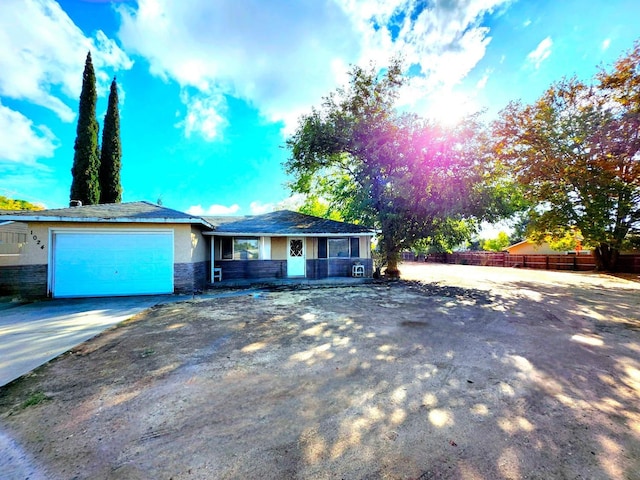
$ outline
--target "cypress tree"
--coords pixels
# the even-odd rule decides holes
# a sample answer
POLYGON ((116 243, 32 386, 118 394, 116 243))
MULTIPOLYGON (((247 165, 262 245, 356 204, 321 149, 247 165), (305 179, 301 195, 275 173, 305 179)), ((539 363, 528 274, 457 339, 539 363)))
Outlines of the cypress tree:
POLYGON ((114 76, 111 86, 107 110, 104 119, 100 163, 100 203, 120 203, 122 190, 120 181, 121 159, 120 125, 117 86, 116 79, 114 76))
POLYGON ((69 199, 82 201, 83 205, 97 204, 100 198, 99 171, 98 137, 99 127, 96 117, 96 105, 97 99, 96 80, 90 52, 88 52, 83 73, 83 82, 79 105, 79 114, 77 128, 77 134, 74 146, 74 159, 71 171, 73 177, 69 199))

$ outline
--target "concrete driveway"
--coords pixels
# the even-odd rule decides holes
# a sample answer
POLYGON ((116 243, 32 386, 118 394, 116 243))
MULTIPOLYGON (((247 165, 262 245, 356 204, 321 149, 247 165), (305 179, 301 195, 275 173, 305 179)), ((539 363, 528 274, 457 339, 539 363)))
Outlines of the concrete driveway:
POLYGON ((107 329, 157 304, 175 301, 178 296, 157 296, 47 300, 0 310, 0 388, 10 382, 107 329))

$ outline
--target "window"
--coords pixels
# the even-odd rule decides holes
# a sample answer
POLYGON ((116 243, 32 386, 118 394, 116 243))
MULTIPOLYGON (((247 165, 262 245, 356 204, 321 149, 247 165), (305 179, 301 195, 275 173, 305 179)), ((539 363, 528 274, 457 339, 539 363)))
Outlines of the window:
POLYGON ((351 257, 354 258, 358 258, 360 257, 359 248, 359 238, 355 237, 351 237, 353 238, 350 238, 351 252, 351 257))
POLYGON ((318 240, 318 258, 360 258, 360 241, 358 237, 342 238, 326 238, 320 237, 318 240))
POLYGON ((233 255, 229 250, 230 239, 227 245, 227 249, 225 252, 225 243, 223 240, 222 249, 222 258, 228 260, 232 258, 235 260, 258 260, 260 257, 260 241, 258 238, 250 237, 233 237, 233 242, 232 246, 233 250, 233 255))
POLYGON ((328 256, 331 258, 347 258, 350 256, 349 251, 349 238, 328 238, 328 256))
POLYGON ((327 238, 322 237, 318 237, 318 258, 327 258, 327 238))
POLYGON ((259 251, 260 239, 257 237, 220 237, 221 251, 221 258, 224 260, 258 260, 260 256, 259 251))
POLYGON ((233 238, 229 237, 221 237, 221 258, 227 260, 233 259, 233 238))

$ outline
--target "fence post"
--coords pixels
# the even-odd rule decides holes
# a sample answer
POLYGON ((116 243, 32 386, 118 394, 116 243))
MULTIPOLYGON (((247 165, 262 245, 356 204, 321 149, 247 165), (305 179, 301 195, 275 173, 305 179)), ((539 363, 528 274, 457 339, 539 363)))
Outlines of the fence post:
POLYGON ((547 255, 546 258, 546 270, 549 270, 549 255, 547 255))

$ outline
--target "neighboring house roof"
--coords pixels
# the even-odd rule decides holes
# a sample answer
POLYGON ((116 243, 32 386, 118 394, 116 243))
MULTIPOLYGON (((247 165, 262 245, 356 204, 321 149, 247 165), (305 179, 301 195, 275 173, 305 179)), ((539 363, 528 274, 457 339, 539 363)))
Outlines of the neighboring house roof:
POLYGON ((87 223, 91 222, 104 223, 176 223, 199 224, 212 228, 214 227, 200 217, 194 216, 145 201, 135 202, 93 205, 35 211, 25 211, 5 213, 0 210, 0 222, 9 221, 72 222, 87 223))
POLYGON ((205 220, 215 226, 215 232, 206 232, 211 235, 234 236, 244 235, 259 236, 290 236, 311 235, 320 236, 341 235, 364 236, 374 234, 373 230, 363 226, 321 218, 287 210, 281 210, 261 215, 242 217, 204 217, 205 220))
POLYGON ((502 249, 502 251, 509 251, 512 249, 514 249, 526 244, 530 244, 532 243, 527 240, 524 240, 508 246, 502 249))
MULTIPOLYGON (((507 247, 502 251, 506 251, 510 254, 527 255, 559 255, 568 253, 571 251, 559 251, 552 249, 548 242, 543 242, 539 244, 528 240, 525 240, 507 247)), ((581 253, 585 254, 590 253, 588 250, 582 250, 581 253)))

